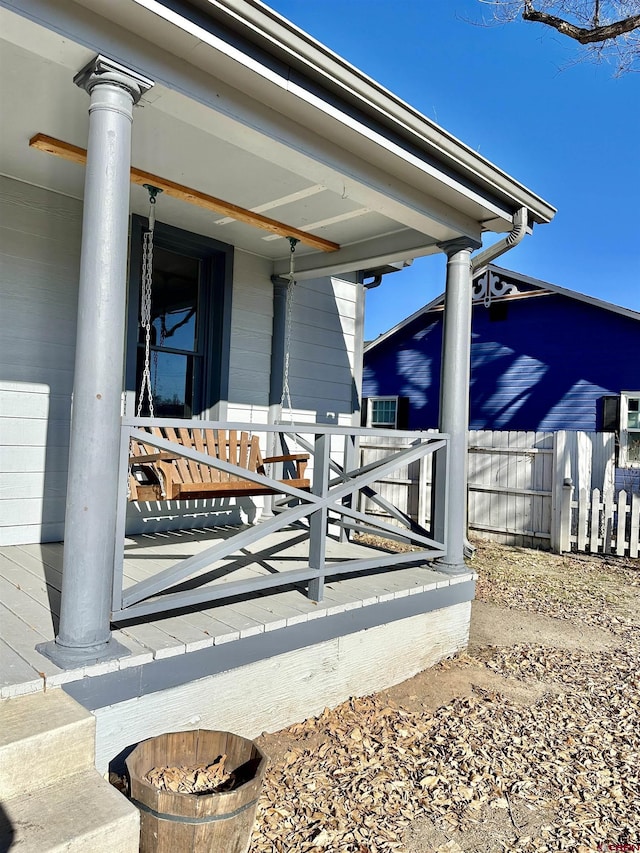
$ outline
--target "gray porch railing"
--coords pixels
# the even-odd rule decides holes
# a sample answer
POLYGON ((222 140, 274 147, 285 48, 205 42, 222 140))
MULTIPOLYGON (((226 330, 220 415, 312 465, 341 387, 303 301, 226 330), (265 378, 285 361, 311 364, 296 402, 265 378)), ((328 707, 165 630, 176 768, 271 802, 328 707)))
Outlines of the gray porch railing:
MULTIPOLYGON (((374 432, 368 429, 321 424, 274 425, 139 418, 123 418, 119 469, 120 479, 116 541, 124 546, 130 443, 133 438, 156 448, 276 490, 276 513, 195 555, 186 558, 144 580, 123 588, 124 548, 117 548, 114 566, 112 617, 115 621, 204 604, 213 601, 299 583, 307 583, 309 598, 322 601, 325 577, 347 573, 361 573, 386 567, 424 563, 446 554, 446 545, 376 493, 374 483, 399 468, 430 454, 437 454, 447 472, 448 436, 443 434, 375 430, 376 435, 404 437, 411 441, 410 445, 370 464, 357 467, 357 444, 359 437, 374 432), (310 492, 246 469, 142 430, 149 427, 177 427, 247 431, 260 434, 274 433, 312 455, 313 476, 310 492), (170 592, 172 588, 195 576, 207 567, 290 525, 306 521, 309 532, 308 565, 302 568, 240 580, 170 592), (325 555, 328 521, 339 524, 344 539, 352 531, 379 535, 421 546, 422 550, 400 553, 386 553, 364 558, 348 559, 327 565, 325 555), (381 506, 405 528, 372 519, 356 508, 358 491, 381 506)), ((442 506, 437 530, 446 530, 446 508, 442 506)))

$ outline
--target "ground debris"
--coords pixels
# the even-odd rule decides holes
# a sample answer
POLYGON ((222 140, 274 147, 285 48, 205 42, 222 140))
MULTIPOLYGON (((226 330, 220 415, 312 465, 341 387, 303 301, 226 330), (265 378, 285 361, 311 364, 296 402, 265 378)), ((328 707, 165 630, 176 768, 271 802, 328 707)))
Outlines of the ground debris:
POLYGON ((511 701, 498 690, 477 688, 470 697, 452 699, 435 710, 408 710, 382 694, 353 699, 277 734, 262 736, 268 752, 271 740, 278 748, 265 780, 250 853, 389 853, 494 853, 554 853, 559 850, 591 851, 607 844, 640 844, 640 655, 638 561, 584 560, 525 551, 491 544, 487 552, 480 549, 473 567, 481 573, 481 596, 517 611, 531 611, 609 630, 616 637, 614 648, 595 651, 556 648, 523 643, 503 648, 492 646, 438 665, 445 672, 477 663, 515 683, 544 683, 553 687, 531 703, 511 701), (482 565, 489 557, 493 568, 485 572, 482 565), (562 576, 576 572, 563 586, 562 576))

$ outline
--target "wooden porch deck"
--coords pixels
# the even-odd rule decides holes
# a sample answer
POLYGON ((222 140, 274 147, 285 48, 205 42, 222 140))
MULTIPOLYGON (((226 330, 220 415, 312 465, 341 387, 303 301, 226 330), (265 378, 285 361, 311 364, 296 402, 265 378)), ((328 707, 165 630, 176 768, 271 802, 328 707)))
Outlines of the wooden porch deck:
MULTIPOLYGON (((0 547, 0 698, 12 697, 131 668, 272 632, 406 597, 474 580, 473 573, 450 577, 425 566, 397 568, 353 576, 344 575, 328 580, 323 601, 318 604, 307 599, 304 589, 293 586, 248 597, 226 600, 212 606, 138 620, 114 626, 114 637, 132 653, 126 657, 64 671, 36 651, 35 645, 54 639, 58 626, 63 550, 63 543, 0 547)), ((125 539, 125 585, 133 584, 188 556, 192 555, 239 531, 235 528, 208 528, 149 534, 125 539)), ((273 534, 257 544, 209 567, 199 582, 218 584, 296 568, 306 565, 308 531, 293 528, 273 534)), ((327 545, 327 563, 376 554, 376 550, 356 543, 343 543, 329 537, 327 545)))

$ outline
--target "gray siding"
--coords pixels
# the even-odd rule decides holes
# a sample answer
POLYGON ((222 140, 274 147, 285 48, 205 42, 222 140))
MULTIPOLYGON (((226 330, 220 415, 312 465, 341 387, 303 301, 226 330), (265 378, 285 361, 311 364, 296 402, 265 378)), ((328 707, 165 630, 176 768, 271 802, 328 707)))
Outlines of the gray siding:
POLYGON ((338 420, 342 423, 349 423, 356 398, 354 378, 354 353, 356 345, 357 284, 334 277, 298 283, 294 293, 291 344, 290 385, 292 406, 295 411, 304 410, 312 415, 312 420, 325 421, 338 420))
MULTIPOLYGON (((73 378, 82 203, 8 178, 0 178, 0 503, 0 545, 60 540, 63 532, 70 413, 73 378)), ((355 392, 353 372, 357 328, 357 286, 349 281, 326 279, 298 283, 294 294, 290 382, 293 409, 306 421, 328 420, 350 423, 355 392)), ((265 422, 268 402, 272 324, 271 261, 236 250, 234 265, 228 418, 265 422)))
POLYGON ((82 207, 78 201, 6 178, 0 178, 0 280, 2 309, 0 313, 0 544, 60 539, 63 529, 70 409, 74 361, 77 291, 82 207))
POLYGON ((268 406, 273 306, 271 275, 272 262, 237 250, 234 254, 234 264, 229 389, 229 402, 249 406, 268 406))

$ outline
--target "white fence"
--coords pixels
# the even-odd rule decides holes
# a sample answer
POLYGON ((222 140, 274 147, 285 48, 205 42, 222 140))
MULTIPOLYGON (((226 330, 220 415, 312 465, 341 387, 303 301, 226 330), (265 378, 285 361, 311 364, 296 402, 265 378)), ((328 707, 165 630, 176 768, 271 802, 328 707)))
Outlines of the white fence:
MULTIPOLYGON (((583 505, 583 493, 589 496, 597 488, 600 511, 599 530, 612 530, 598 545, 598 552, 618 553, 623 540, 627 543, 626 554, 633 548, 633 522, 634 517, 633 501, 621 515, 614 497, 615 467, 615 436, 611 433, 565 431, 549 432, 470 431, 468 473, 469 490, 468 517, 470 530, 483 537, 507 544, 563 550, 593 550, 591 534, 579 534, 583 517, 590 512, 583 505), (567 521, 565 499, 564 528, 562 513, 565 481, 570 480, 575 519, 567 521), (628 533, 617 535, 621 516, 627 521, 628 533)), ((431 463, 427 460, 396 471, 394 477, 376 485, 382 496, 401 508, 421 525, 428 526, 431 501, 431 463)), ((373 436, 361 444, 362 465, 372 462, 389 449, 389 445, 373 436)), ((364 510, 377 514, 380 510, 368 504, 364 510)), ((402 442, 392 439, 399 448, 402 442)), ((588 506, 594 505, 589 497, 588 506)))
POLYGON ((579 500, 572 500, 571 495, 573 488, 569 481, 564 487, 565 494, 561 514, 561 551, 570 551, 574 545, 576 550, 637 558, 640 550, 640 494, 636 493, 629 495, 622 489, 615 497, 609 493, 602 494, 598 488, 592 491, 585 489, 580 490, 579 500))

